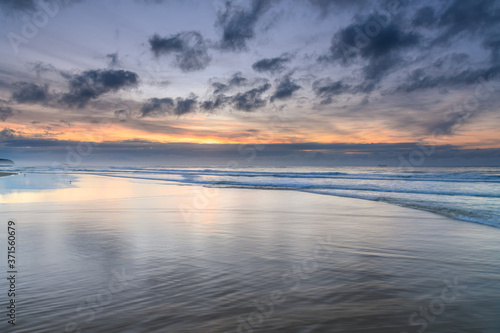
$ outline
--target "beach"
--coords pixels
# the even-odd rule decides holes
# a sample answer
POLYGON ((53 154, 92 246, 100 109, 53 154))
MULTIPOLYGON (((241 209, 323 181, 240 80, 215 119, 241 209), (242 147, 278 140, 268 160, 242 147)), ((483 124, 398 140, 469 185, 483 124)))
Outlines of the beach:
MULTIPOLYGON (((211 188, 194 185, 181 185, 164 181, 75 174, 63 175, 34 173, 3 178, 0 206, 3 244, 6 239, 7 221, 15 221, 17 233, 18 277, 16 332, 384 332, 497 332, 500 325, 500 228, 456 220, 447 217, 381 202, 284 190, 259 189, 211 188)), ((7 279, 1 278, 0 290, 8 290, 7 279)))

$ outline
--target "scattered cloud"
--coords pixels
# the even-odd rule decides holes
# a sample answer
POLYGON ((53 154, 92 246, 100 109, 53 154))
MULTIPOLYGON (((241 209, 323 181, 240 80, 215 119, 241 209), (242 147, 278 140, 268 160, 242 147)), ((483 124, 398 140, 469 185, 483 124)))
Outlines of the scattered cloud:
POLYGON ((365 0, 309 0, 309 1, 312 5, 316 7, 325 15, 331 10, 335 8, 336 9, 342 9, 350 7, 358 7, 363 5, 367 5, 365 0))
POLYGON ((352 87, 350 85, 346 84, 339 80, 337 81, 333 81, 330 79, 321 79, 313 82, 313 90, 317 97, 321 98, 321 104, 331 104, 333 101, 333 97, 339 95, 349 92, 352 87))
POLYGON ((189 96, 191 97, 185 98, 179 98, 181 97, 176 98, 176 105, 174 110, 174 114, 179 115, 195 112, 197 104, 197 97, 194 95, 189 96))
POLYGON ((483 68, 471 69, 473 68, 459 69, 458 71, 454 72, 448 69, 444 74, 434 75, 434 71, 427 68, 419 68, 412 71, 407 77, 404 83, 397 87, 396 91, 413 92, 415 91, 440 87, 448 87, 478 84, 481 77, 483 80, 495 78, 500 74, 500 65, 495 65, 488 68, 483 68))
POLYGON ((72 125, 73 124, 69 121, 65 120, 60 120, 60 123, 62 123, 68 127, 71 127, 72 125))
MULTIPOLYGON (((186 98, 178 97, 174 100, 173 98, 152 98, 146 101, 142 106, 140 111, 141 113, 140 117, 163 117, 170 114, 181 116, 182 115, 195 112, 198 104, 196 95, 192 94, 186 98)), ((121 111, 115 111, 115 113, 121 111)))
POLYGON ((50 72, 55 72, 57 71, 55 67, 53 65, 49 64, 45 64, 41 62, 33 62, 28 64, 30 69, 36 72, 37 78, 41 78, 40 77, 43 73, 50 72))
MULTIPOLYGON (((318 58, 321 63, 329 63, 336 64, 346 67, 352 67, 360 68, 361 79, 363 83, 351 88, 351 94, 360 92, 369 93, 376 89, 379 82, 391 73, 400 68, 409 61, 408 52, 420 47, 423 39, 420 35, 397 20, 392 20, 388 17, 378 20, 373 17, 380 17, 379 13, 368 16, 355 16, 354 22, 348 26, 337 31, 332 38, 331 45, 328 53, 318 58)), ((342 87, 339 82, 322 92, 329 91, 329 96, 324 99, 322 103, 328 103, 332 101, 331 97, 341 90, 346 90, 346 86, 342 87)), ((316 90, 320 90, 317 85, 316 90)))
POLYGON ((358 22, 352 24, 336 33, 332 41, 331 52, 335 60, 341 59, 345 64, 349 59, 345 57, 348 56, 339 46, 348 46, 356 48, 356 52, 349 54, 354 57, 358 56, 367 60, 385 57, 391 53, 401 51, 405 49, 418 46, 420 38, 416 33, 406 31, 400 26, 393 23, 383 26, 378 25, 379 32, 376 35, 374 30, 372 38, 365 33, 371 28, 370 22, 375 22, 370 18, 358 22))
POLYGON ((160 117, 164 115, 173 111, 175 106, 175 101, 171 98, 151 98, 142 105, 141 110, 141 117, 160 117))
POLYGON ((200 106, 203 110, 208 111, 213 111, 217 109, 219 109, 223 107, 227 104, 230 99, 226 96, 221 94, 217 95, 215 95, 212 99, 206 100, 200 103, 200 106))
POLYGON ((267 83, 255 88, 254 88, 245 92, 234 95, 231 99, 232 103, 236 109, 248 112, 254 111, 259 108, 266 106, 266 100, 262 99, 262 94, 271 88, 271 84, 267 83))
POLYGON ((497 33, 493 33, 486 36, 482 44, 484 48, 488 49, 491 53, 491 57, 490 59, 492 64, 499 64, 500 62, 500 35, 499 37, 497 33))
POLYGON ((473 34, 477 32, 495 31, 495 26, 497 32, 500 21, 500 4, 494 0, 477 0, 473 1, 453 0, 450 4, 440 16, 437 22, 438 27, 444 29, 443 33, 435 41, 439 43, 448 41, 452 38, 458 37, 462 33, 473 34))
POLYGON ((272 74, 278 73, 283 71, 287 68, 285 68, 285 64, 289 62, 290 58, 285 55, 281 55, 283 56, 272 58, 268 58, 262 59, 254 63, 252 66, 253 69, 258 72, 268 72, 272 74))
POLYGON ((119 67, 121 64, 118 58, 118 52, 114 52, 116 53, 111 53, 106 55, 107 58, 109 58, 109 67, 112 68, 119 67))
MULTIPOLYGON (((42 1, 36 0, 0 0, 0 8, 2 8, 8 12, 20 11, 23 12, 27 11, 28 12, 32 12, 39 9, 42 1)), ((64 0, 60 1, 56 1, 58 6, 61 5, 66 5, 79 2, 83 0, 64 0)))
POLYGON ((79 74, 64 74, 69 84, 69 92, 62 95, 61 102, 71 106, 76 106, 80 108, 84 107, 88 102, 99 97, 104 94, 110 92, 115 92, 121 89, 138 86, 138 75, 133 72, 122 70, 89 70, 79 74))
POLYGON ((1 7, 7 10, 20 11, 31 11, 36 9, 37 7, 37 1, 35 0, 0 0, 0 7, 1 7))
POLYGON ((426 6, 419 9, 414 16, 412 21, 412 25, 415 27, 429 27, 435 23, 436 21, 434 8, 429 6, 426 6))
POLYGON ((8 118, 12 116, 13 114, 13 112, 11 108, 10 107, 0 106, 0 120, 3 122, 8 118))
POLYGON ((235 5, 234 1, 227 1, 223 10, 218 13, 218 17, 216 25, 222 29, 222 37, 220 43, 220 48, 224 50, 236 51, 240 51, 247 48, 247 42, 255 37, 255 28, 256 24, 262 15, 266 13, 270 9, 273 2, 277 0, 252 0, 249 8, 245 8, 235 5))
POLYGON ((255 84, 259 80, 251 80, 243 76, 241 72, 235 72, 229 79, 225 80, 225 83, 220 82, 211 80, 211 86, 213 90, 213 94, 216 95, 226 92, 238 87, 242 87, 255 84))
POLYGON ((152 37, 149 40, 151 51, 158 57, 162 55, 175 55, 175 66, 179 67, 182 71, 187 72, 198 71, 204 69, 209 65, 211 58, 208 53, 208 46, 201 34, 195 31, 188 31, 165 37, 161 37, 156 34, 152 37))
MULTIPOLYGON (((87 121, 78 113, 60 114, 69 106, 83 108, 91 102, 93 119, 111 115, 126 130, 137 129, 145 123, 149 126, 144 132, 167 134, 164 122, 136 119, 188 115, 202 112, 235 111, 221 115, 215 131, 221 131, 226 139, 233 135, 241 139, 250 132, 244 127, 251 125, 257 133, 264 126, 257 116, 245 113, 259 110, 265 113, 278 106, 269 103, 286 100, 288 115, 301 126, 279 135, 279 140, 304 140, 308 130, 316 130, 314 139, 345 137, 352 142, 367 142, 370 138, 394 140, 396 136, 421 138, 438 128, 451 137, 450 142, 479 141, 478 128, 486 128, 484 146, 496 144, 493 125, 498 119, 496 93, 483 100, 474 117, 466 117, 458 112, 443 120, 443 113, 462 97, 472 95, 479 78, 486 79, 491 89, 497 89, 500 70, 500 2, 493 0, 397 1, 401 5, 396 14, 391 13, 386 0, 301 0, 289 6, 276 0, 216 0, 215 6, 224 3, 220 10, 210 11, 212 3, 195 6, 188 2, 157 0, 135 0, 119 6, 125 11, 134 12, 146 3, 166 5, 184 24, 161 15, 138 16, 129 28, 138 29, 146 18, 151 26, 162 26, 163 21, 171 19, 157 35, 154 30, 144 38, 134 33, 117 37, 116 26, 101 36, 105 51, 96 49, 86 38, 70 41, 79 31, 69 28, 58 41, 50 31, 56 26, 39 27, 36 39, 23 36, 24 25, 41 6, 38 0, 0 0, 0 8, 8 28, 11 12, 25 20, 19 25, 12 25, 10 30, 28 41, 20 64, 11 54, 2 59, 0 74, 0 122, 22 112, 23 117, 15 117, 20 126, 42 122, 37 131, 49 126, 60 131, 64 124, 78 126, 87 121), (108 46, 125 38, 133 45, 146 44, 146 48, 126 48, 126 58, 108 46), (139 88, 131 99, 121 105, 116 92, 133 87, 139 88), (318 12, 330 18, 333 24, 317 21, 318 12), (62 68, 82 68, 77 72, 61 72, 52 65, 62 68), (59 45, 70 42, 76 46, 65 50, 59 45), (137 72, 152 78, 140 82, 137 72), (237 121, 239 130, 234 131, 230 117, 237 121), (99 64, 105 69, 87 70, 99 64), (19 104, 41 104, 43 108, 19 104), (41 57, 30 58, 35 50, 41 57), (277 15, 283 23, 272 20, 277 15), (374 128, 387 132, 380 135, 374 128), (288 54, 291 44, 295 52, 288 54), (117 69, 129 66, 130 71, 117 69)), ((204 124, 195 116, 176 130, 180 137, 201 137, 201 132, 220 116, 215 115, 204 124)), ((111 23, 97 20, 96 29, 105 28, 111 23)), ((9 39, 4 37, 4 45, 9 46, 9 39)), ((82 6, 93 6, 89 1, 82 6)), ((7 131, 4 136, 16 133, 7 131)))
POLYGON ((18 82, 14 84, 15 90, 12 95, 12 99, 18 103, 44 103, 48 101, 49 97, 48 89, 48 85, 41 86, 33 83, 23 82, 18 82))
POLYGON ((279 80, 278 79, 278 84, 274 93, 270 98, 271 102, 272 102, 277 99, 281 100, 290 98, 294 92, 302 88, 301 87, 301 86, 296 83, 291 79, 291 75, 287 75, 279 80))

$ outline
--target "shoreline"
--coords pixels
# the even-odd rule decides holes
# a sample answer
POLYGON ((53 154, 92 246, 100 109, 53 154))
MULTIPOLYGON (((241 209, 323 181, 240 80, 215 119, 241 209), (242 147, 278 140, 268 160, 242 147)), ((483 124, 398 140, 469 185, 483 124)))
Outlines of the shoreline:
MULTIPOLYGON (((192 186, 211 189, 236 189, 274 191, 286 191, 306 193, 330 197, 337 198, 342 198, 360 200, 364 202, 374 202, 381 203, 414 211, 428 213, 432 214, 438 217, 450 219, 454 221, 465 223, 470 223, 500 229, 500 226, 495 224, 490 221, 480 221, 458 217, 435 210, 431 208, 421 207, 409 204, 394 202, 387 200, 370 199, 347 195, 339 195, 306 190, 282 187, 270 188, 249 185, 247 186, 232 186, 230 185, 222 187, 214 186, 210 186, 210 184, 198 184, 186 182, 179 182, 170 180, 141 178, 137 177, 117 175, 106 175, 95 173, 93 174, 89 173, 89 175, 122 179, 150 181, 155 182, 165 182, 165 185, 169 184, 177 186, 192 186)), ((75 173, 71 174, 77 177, 82 174, 75 173)))
MULTIPOLYGON (((439 213, 430 209, 420 208, 409 206, 403 204, 379 200, 375 200, 355 197, 351 196, 335 195, 313 191, 309 191, 285 188, 273 188, 228 186, 226 187, 213 187, 202 184, 197 184, 186 182, 179 182, 171 180, 149 178, 143 178, 120 175, 90 173, 86 174, 76 173, 63 174, 68 177, 70 175, 74 177, 73 184, 79 179, 83 180, 87 177, 100 177, 112 180, 114 179, 135 182, 142 182, 152 184, 176 186, 191 188, 193 192, 198 193, 193 196, 193 200, 204 201, 210 200, 210 195, 199 194, 208 191, 233 190, 251 190, 274 191, 282 191, 294 193, 302 193, 312 195, 318 195, 322 197, 328 197, 334 200, 355 200, 355 202, 373 203, 377 206, 381 204, 415 212, 414 214, 429 214, 438 219, 444 218, 452 221, 488 227, 496 229, 500 229, 497 225, 484 222, 463 219, 439 213)), ((0 177, 14 175, 18 173, 0 172, 0 177)), ((193 209, 196 211, 200 209, 193 209)))
MULTIPOLYGON (((72 185, 56 182, 53 174, 39 175, 27 174, 27 181, 45 186, 25 192, 19 192, 0 201, 0 218, 16 218, 25 241, 20 248, 24 256, 25 291, 18 296, 20 301, 30 300, 28 310, 33 316, 19 316, 20 332, 45 331, 74 322, 82 329, 98 332, 120 332, 125 325, 138 332, 163 331, 191 331, 235 332, 249 326, 254 332, 302 332, 311 328, 327 332, 342 328, 346 331, 379 333, 409 331, 420 308, 434 315, 428 325, 435 332, 449 332, 478 321, 483 329, 498 327, 496 282, 500 276, 499 232, 478 224, 459 221, 432 213, 380 202, 295 191, 250 190, 238 188, 208 188, 155 181, 91 175, 71 175, 72 185), (110 282, 114 283, 104 304, 95 304, 109 308, 89 323, 84 317, 66 312, 81 308, 88 296, 101 295, 110 282), (116 271, 128 277, 133 288, 116 288, 116 271), (456 295, 447 290, 441 300, 442 290, 449 285, 463 288, 456 295), (55 276, 45 267, 71 267, 55 276), (151 317, 144 318, 143 308, 151 309, 151 317), (269 301, 273 301, 273 311, 269 313, 269 301)), ((417 320, 424 321, 425 317, 420 313, 417 320)))
MULTIPOLYGON (((159 179, 150 179, 111 175, 89 174, 70 173, 65 176, 70 175, 74 177, 73 182, 73 186, 81 181, 82 186, 74 188, 60 187, 57 191, 69 191, 86 188, 85 184, 94 177, 109 179, 111 183, 115 180, 152 186, 161 185, 158 189, 167 186, 173 190, 176 188, 185 193, 190 192, 190 195, 180 194, 176 201, 180 203, 184 210, 191 208, 195 214, 202 212, 217 201, 218 196, 227 196, 221 192, 238 192, 251 190, 261 192, 283 192, 290 193, 286 195, 302 197, 300 196, 304 195, 326 204, 331 201, 332 208, 347 206, 352 208, 350 211, 343 213, 334 212, 333 215, 347 216, 355 216, 359 214, 353 212, 353 209, 358 207, 364 210, 372 210, 376 211, 381 215, 399 215, 412 216, 411 219, 439 221, 443 220, 448 222, 459 223, 456 225, 468 225, 492 228, 496 230, 500 229, 494 225, 472 221, 464 220, 431 211, 389 202, 359 198, 348 196, 342 196, 306 191, 282 188, 261 188, 239 187, 207 187, 202 184, 197 184, 178 182, 159 179), (215 191, 220 193, 215 195, 206 194, 211 191, 215 191), (197 201, 197 205, 192 203, 197 201), (198 205, 202 203, 201 207, 198 205)), ((104 196, 99 199, 95 198, 90 200, 123 199, 128 197, 126 196, 119 195, 110 197, 104 196)), ((86 196, 77 196, 78 200, 89 200, 86 196)), ((6 173, 2 176, 16 175, 18 173, 6 173)), ((56 188, 48 188, 41 191, 52 191, 56 188)), ((32 203, 44 202, 46 200, 43 199, 32 203)), ((159 193, 155 193, 151 197, 157 197, 159 193)))

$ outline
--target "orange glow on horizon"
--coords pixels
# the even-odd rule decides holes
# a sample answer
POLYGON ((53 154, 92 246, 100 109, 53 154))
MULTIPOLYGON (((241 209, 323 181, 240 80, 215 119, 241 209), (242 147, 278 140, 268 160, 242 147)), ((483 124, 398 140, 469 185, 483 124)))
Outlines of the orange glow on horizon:
MULTIPOLYGON (((500 144, 496 131, 483 131, 479 137, 475 131, 465 132, 455 136, 442 137, 437 140, 431 137, 416 137, 411 133, 394 130, 381 130, 377 128, 367 128, 363 129, 355 128, 349 129, 349 124, 345 123, 341 133, 323 133, 320 127, 316 133, 311 134, 308 128, 295 128, 289 131, 265 129, 257 130, 251 130, 246 127, 225 122, 215 122, 201 123, 198 118, 194 124, 181 123, 182 127, 175 127, 175 133, 162 133, 159 129, 146 131, 147 126, 143 129, 134 129, 126 127, 120 123, 103 124, 73 123, 71 127, 53 122, 53 126, 36 126, 32 124, 4 123, 4 128, 10 128, 20 137, 25 138, 83 142, 121 142, 129 140, 141 140, 156 143, 184 143, 207 144, 272 144, 305 143, 313 142, 322 144, 337 143, 366 144, 416 142, 424 142, 424 144, 463 146, 470 149, 479 148, 498 148, 500 144)), ((359 154, 359 152, 347 152, 353 154, 359 154)), ((157 123, 153 121, 147 125, 157 123)))

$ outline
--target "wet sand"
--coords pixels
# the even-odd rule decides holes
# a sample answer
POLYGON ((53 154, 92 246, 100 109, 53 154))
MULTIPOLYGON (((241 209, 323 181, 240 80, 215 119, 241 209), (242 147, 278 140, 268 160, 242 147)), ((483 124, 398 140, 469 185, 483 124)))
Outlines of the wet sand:
MULTIPOLYGON (((21 180, 33 184, 48 183, 37 190, 5 190, 0 197, 0 220, 15 219, 19 236, 18 253, 19 257, 18 314, 15 332, 268 332, 418 332, 498 332, 500 323, 500 229, 458 221, 428 213, 382 203, 290 191, 242 189, 211 189, 195 186, 181 186, 155 181, 133 180, 93 176, 76 176, 58 186, 54 186, 61 178, 29 174, 21 180)), ((8 290, 6 280, 0 279, 0 290, 8 290)), ((2 309, 7 297, 1 296, 2 309)), ((0 180, 20 179, 16 176, 0 180)))

